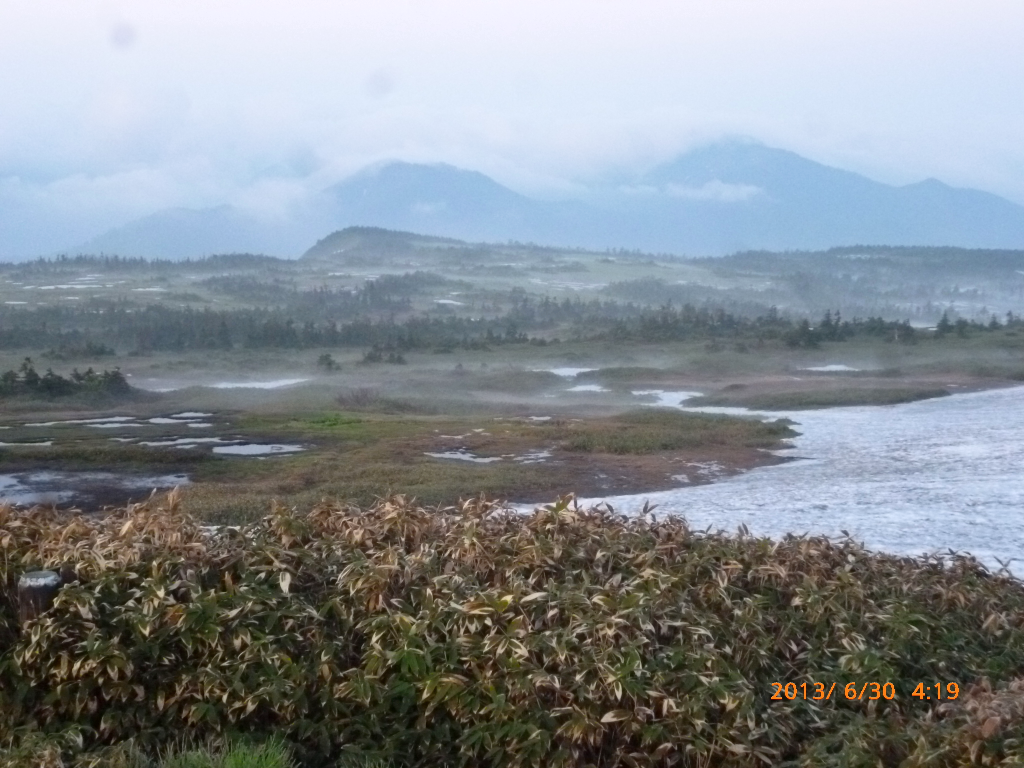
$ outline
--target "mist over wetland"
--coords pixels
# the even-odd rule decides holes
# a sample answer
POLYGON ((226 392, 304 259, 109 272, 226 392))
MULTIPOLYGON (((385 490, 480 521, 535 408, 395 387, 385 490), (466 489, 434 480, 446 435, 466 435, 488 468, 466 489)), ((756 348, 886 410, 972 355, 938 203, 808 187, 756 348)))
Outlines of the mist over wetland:
MULTIPOLYGON (((439 506, 481 493, 517 504, 546 502, 568 493, 630 509, 629 497, 658 499, 661 510, 693 518, 694 525, 782 532, 848 530, 881 548, 902 551, 967 548, 987 558, 1014 556, 1009 485, 999 477, 968 494, 963 479, 926 460, 935 441, 953 446, 972 419, 998 421, 1002 405, 972 409, 973 397, 947 394, 1009 386, 1024 378, 1024 277, 1020 252, 909 248, 834 249, 828 252, 741 254, 709 261, 633 253, 483 244, 357 227, 323 238, 298 261, 236 254, 181 262, 84 256, 0 267, 0 369, 7 369, 0 446, 1 496, 15 503, 41 501, 92 508, 144 498, 181 482, 184 506, 215 523, 257 518, 274 498, 299 505, 329 498, 365 503, 391 492, 439 506)), ((956 465, 965 477, 987 477, 990 454, 959 453, 956 465)))

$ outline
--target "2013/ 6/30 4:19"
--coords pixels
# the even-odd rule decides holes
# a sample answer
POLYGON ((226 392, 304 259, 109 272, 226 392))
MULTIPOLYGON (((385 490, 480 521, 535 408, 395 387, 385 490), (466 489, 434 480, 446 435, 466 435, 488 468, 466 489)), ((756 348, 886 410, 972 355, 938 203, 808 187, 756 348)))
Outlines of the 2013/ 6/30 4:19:
MULTIPOLYGON (((821 682, 796 684, 792 682, 784 684, 773 682, 774 692, 771 699, 776 701, 802 699, 819 701, 832 699, 837 687, 835 681, 829 685, 821 682)), ((868 682, 861 684, 851 682, 843 685, 842 694, 847 700, 876 700, 881 699, 892 700, 896 698, 896 688, 892 682, 868 682)), ((960 693, 959 684, 951 682, 945 685, 938 683, 930 685, 918 683, 911 695, 923 701, 955 700, 960 693)))

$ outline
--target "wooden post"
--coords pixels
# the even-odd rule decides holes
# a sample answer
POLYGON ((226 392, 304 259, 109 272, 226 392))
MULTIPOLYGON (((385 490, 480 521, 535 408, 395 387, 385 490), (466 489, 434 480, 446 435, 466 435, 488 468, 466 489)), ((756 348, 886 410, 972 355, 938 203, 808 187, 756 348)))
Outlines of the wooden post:
POLYGON ((19 618, 21 627, 29 621, 36 618, 52 606, 57 593, 62 585, 62 580, 58 573, 51 571, 34 571, 23 574, 20 578, 18 584, 19 618))

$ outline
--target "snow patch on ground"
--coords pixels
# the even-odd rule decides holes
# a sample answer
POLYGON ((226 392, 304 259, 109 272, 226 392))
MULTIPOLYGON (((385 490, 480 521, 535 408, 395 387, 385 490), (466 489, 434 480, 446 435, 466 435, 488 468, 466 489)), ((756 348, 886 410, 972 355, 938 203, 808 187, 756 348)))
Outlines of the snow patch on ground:
POLYGON ((260 456, 293 453, 306 450, 305 446, 289 444, 251 444, 245 444, 220 446, 213 448, 213 453, 225 455, 254 456, 260 456))
POLYGON ((499 457, 480 457, 463 449, 458 450, 442 452, 426 452, 424 455, 435 458, 467 461, 475 463, 490 463, 503 460, 499 457))

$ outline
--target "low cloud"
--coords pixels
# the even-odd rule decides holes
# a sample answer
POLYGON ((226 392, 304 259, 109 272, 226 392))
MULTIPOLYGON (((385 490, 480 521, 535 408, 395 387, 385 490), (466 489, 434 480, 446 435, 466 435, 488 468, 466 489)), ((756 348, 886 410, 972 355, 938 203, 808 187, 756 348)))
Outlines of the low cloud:
POLYGON ((722 202, 726 203, 743 202, 763 193, 762 188, 752 185, 727 183, 717 180, 712 180, 699 187, 692 187, 671 183, 665 186, 664 191, 669 196, 692 200, 722 202))

